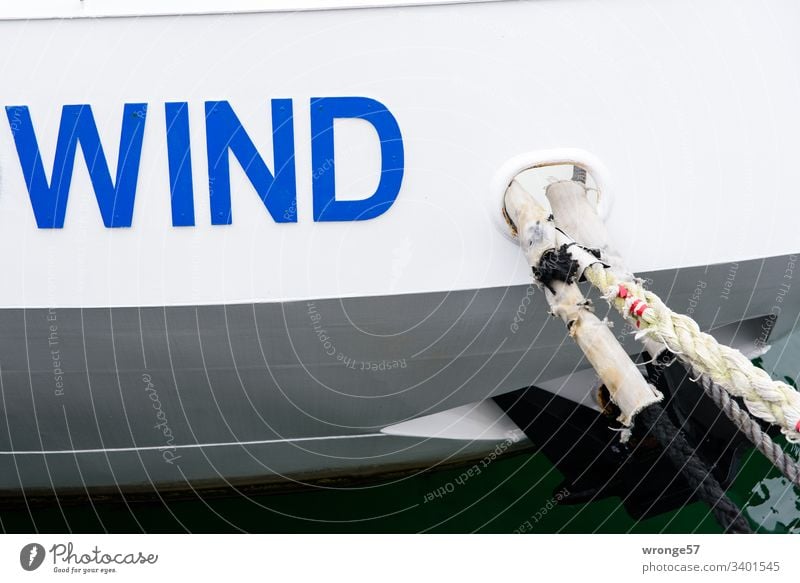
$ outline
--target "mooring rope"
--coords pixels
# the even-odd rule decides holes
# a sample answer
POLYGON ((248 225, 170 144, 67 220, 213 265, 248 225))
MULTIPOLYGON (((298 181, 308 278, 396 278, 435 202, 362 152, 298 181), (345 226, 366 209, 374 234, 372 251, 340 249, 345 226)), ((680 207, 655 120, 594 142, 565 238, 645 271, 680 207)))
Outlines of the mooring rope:
MULTIPOLYGON (((581 275, 603 293, 604 298, 638 329, 636 336, 653 356, 667 348, 700 380, 704 390, 741 432, 793 483, 800 485, 800 468, 738 405, 732 397, 741 397, 753 416, 779 426, 789 442, 800 443, 800 393, 785 383, 772 380, 766 372, 756 367, 738 350, 719 344, 711 335, 701 332, 695 320, 669 309, 657 295, 645 289, 639 280, 626 270, 620 258, 613 257, 602 223, 596 215, 585 217, 586 223, 577 222, 585 205, 578 192, 565 192, 563 200, 550 198, 550 189, 570 183, 578 185, 585 191, 583 174, 574 169, 573 180, 551 184, 546 193, 553 209, 558 205, 567 221, 596 243, 578 242, 562 229, 556 220, 514 181, 509 187, 504 198, 504 214, 514 235, 518 237, 538 284, 550 292, 546 294, 554 314, 560 314, 587 357, 594 346, 583 341, 573 326, 586 303, 579 292, 563 293, 574 288, 581 275), (559 304, 558 295, 572 302, 580 300, 571 310, 559 304), (571 318, 564 318, 567 312, 574 313, 571 318)), ((751 532, 749 525, 681 432, 670 421, 658 403, 659 397, 646 400, 627 417, 625 436, 630 434, 630 424, 634 416, 659 442, 674 465, 681 471, 700 498, 708 503, 726 532, 751 532)), ((592 362, 600 377, 608 384, 607 378, 619 385, 611 396, 616 405, 636 383, 619 383, 609 366, 599 367, 592 362)), ((622 363, 620 357, 600 361, 607 366, 609 362, 622 363)))
POLYGON ((695 448, 690 445, 684 436, 669 419, 666 413, 659 404, 653 404, 642 410, 637 416, 637 422, 645 428, 645 435, 650 434, 658 441, 675 467, 679 469, 696 495, 710 506, 713 513, 726 533, 752 533, 749 524, 735 504, 729 499, 724 490, 707 466, 696 455, 695 448))
MULTIPOLYGON (((663 408, 656 401, 644 403, 634 414, 639 431, 644 430, 642 438, 652 435, 658 442, 673 465, 684 477, 696 496, 711 507, 712 511, 725 532, 734 533, 752 533, 748 524, 737 507, 727 496, 724 490, 711 471, 697 455, 685 437, 668 418, 663 408)), ((554 313, 559 313, 558 295, 563 294, 563 290, 576 290, 576 278, 580 264, 572 255, 570 249, 571 245, 564 244, 556 248, 550 248, 541 253, 536 264, 532 266, 534 277, 538 284, 549 291, 548 300, 554 313), (560 282, 558 288, 554 287, 556 282, 560 282)), ((577 320, 567 319, 567 326, 572 337, 577 320)), ((580 310, 586 310, 586 306, 579 306, 576 314, 580 314, 580 310)), ((573 301, 582 296, 569 296, 569 301, 573 301)), ((629 434, 631 429, 626 429, 624 433, 629 434)))
MULTIPOLYGON (((792 459, 762 428, 758 421, 748 414, 728 392, 721 386, 715 383, 708 377, 699 375, 697 371, 691 370, 689 374, 695 377, 699 377, 700 384, 708 397, 726 416, 743 435, 791 482, 800 487, 800 464, 792 459)), ((658 360, 657 367, 664 367, 675 361, 675 355, 665 350, 654 360, 658 360)))
POLYGON ((700 381, 705 392, 712 400, 725 414, 737 428, 788 480, 800 487, 800 466, 785 453, 782 447, 773 440, 763 431, 758 422, 739 406, 737 402, 731 397, 723 387, 713 382, 709 377, 701 376, 700 381))
POLYGON ((769 423, 778 425, 789 442, 800 443, 800 393, 786 383, 772 379, 767 372, 755 366, 740 351, 721 344, 712 336, 703 332, 692 318, 674 312, 665 305, 657 295, 644 289, 638 281, 622 281, 610 270, 596 264, 586 269, 584 275, 627 320, 639 329, 637 337, 645 337, 662 344, 701 378, 706 378, 725 389, 732 396, 741 397, 752 415, 769 423))

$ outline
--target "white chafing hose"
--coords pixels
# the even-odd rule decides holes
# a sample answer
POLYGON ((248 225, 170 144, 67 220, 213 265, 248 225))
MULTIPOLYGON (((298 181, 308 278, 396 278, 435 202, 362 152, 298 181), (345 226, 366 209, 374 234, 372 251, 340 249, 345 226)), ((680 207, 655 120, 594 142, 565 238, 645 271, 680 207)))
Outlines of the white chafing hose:
MULTIPOLYGON (((577 343, 609 392, 611 400, 620 408, 619 422, 627 427, 631 426, 637 413, 646 407, 661 400, 662 394, 647 383, 636 366, 616 339, 606 323, 595 316, 577 284, 580 275, 589 265, 599 262, 598 258, 576 245, 561 231, 557 229, 552 215, 539 204, 517 181, 513 181, 506 192, 505 211, 516 229, 519 242, 529 264, 538 276, 537 283, 544 289, 551 312, 565 323, 573 340, 577 343), (562 246, 569 247, 571 256, 577 260, 577 271, 568 281, 546 278, 540 271, 542 264, 547 262, 550 253, 562 246)), ((623 432, 623 439, 627 438, 630 432, 623 432)))

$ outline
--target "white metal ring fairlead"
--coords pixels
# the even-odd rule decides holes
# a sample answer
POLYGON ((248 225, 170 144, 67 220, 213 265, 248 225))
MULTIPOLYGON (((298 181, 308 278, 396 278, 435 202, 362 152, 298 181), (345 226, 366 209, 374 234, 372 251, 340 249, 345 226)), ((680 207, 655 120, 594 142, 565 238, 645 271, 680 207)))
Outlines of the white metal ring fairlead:
POLYGON ((505 162, 494 175, 490 189, 493 206, 491 212, 497 228, 507 239, 516 243, 501 213, 506 190, 516 176, 525 171, 535 168, 568 164, 581 167, 586 170, 593 180, 599 192, 597 214, 605 221, 610 213, 612 201, 607 168, 596 156, 584 150, 577 148, 555 148, 553 149, 532 151, 519 154, 505 162))

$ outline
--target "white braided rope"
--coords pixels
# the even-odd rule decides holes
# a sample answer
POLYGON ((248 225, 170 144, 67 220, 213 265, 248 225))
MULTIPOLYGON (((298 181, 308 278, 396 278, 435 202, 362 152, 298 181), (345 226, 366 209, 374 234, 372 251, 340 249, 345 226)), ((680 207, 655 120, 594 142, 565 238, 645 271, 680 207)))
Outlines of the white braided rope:
POLYGON ((693 319, 685 315, 675 313, 666 306, 657 295, 643 288, 638 281, 620 280, 614 272, 595 263, 583 273, 591 284, 603 293, 603 297, 619 311, 626 320, 638 328, 637 338, 645 337, 665 345, 679 360, 702 376, 721 386, 732 396, 741 397, 750 413, 758 418, 780 427, 789 442, 800 443, 800 392, 783 382, 774 380, 763 370, 755 366, 739 351, 719 343, 710 335, 701 331, 693 319), (624 286, 626 297, 619 297, 620 285, 624 286))

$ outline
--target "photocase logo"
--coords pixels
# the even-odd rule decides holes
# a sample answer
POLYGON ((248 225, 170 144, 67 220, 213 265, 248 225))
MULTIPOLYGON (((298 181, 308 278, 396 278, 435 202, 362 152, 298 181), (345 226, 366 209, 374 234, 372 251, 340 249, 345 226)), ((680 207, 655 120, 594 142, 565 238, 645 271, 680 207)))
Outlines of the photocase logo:
POLYGON ((37 543, 29 543, 23 547, 20 553, 20 563, 23 569, 27 571, 33 571, 40 567, 44 560, 46 553, 44 547, 37 543))

